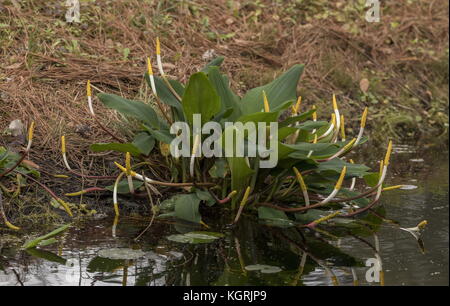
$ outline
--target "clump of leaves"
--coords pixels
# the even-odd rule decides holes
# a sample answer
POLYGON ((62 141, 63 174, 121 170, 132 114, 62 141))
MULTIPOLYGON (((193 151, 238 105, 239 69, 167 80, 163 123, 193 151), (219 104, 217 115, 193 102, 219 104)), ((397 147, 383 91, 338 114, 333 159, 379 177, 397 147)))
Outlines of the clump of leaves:
MULTIPOLYGON (((141 129, 135 133, 135 138, 127 142, 101 143, 93 144, 91 148, 94 152, 111 150, 127 153, 125 166, 115 163, 121 170, 113 186, 114 202, 117 215, 119 211, 117 196, 119 185, 122 192, 140 193, 142 187, 135 182, 140 181, 157 193, 157 187, 164 186, 181 191, 160 204, 161 217, 173 217, 204 225, 199 207, 203 205, 229 209, 236 223, 243 212, 256 212, 262 222, 281 227, 299 226, 312 228, 322 223, 338 222, 347 227, 349 222, 340 220, 359 215, 373 207, 378 201, 382 191, 392 146, 390 141, 386 155, 380 166, 380 171, 373 172, 366 166, 347 159, 346 155, 367 140, 363 135, 367 114, 367 107, 362 115, 360 133, 350 140, 345 135, 344 118, 339 112, 336 99, 333 95, 333 113, 330 120, 318 120, 316 107, 301 112, 301 97, 297 97, 296 89, 305 65, 295 65, 268 84, 249 90, 242 98, 231 90, 228 77, 220 72, 219 68, 224 59, 220 56, 191 76, 186 84, 169 78, 164 74, 160 52, 159 41, 157 41, 157 59, 160 76, 155 76, 149 59, 145 79, 152 91, 154 104, 126 99, 113 94, 100 93, 96 96, 104 105, 140 122, 141 129), (171 156, 168 152, 173 140, 177 136, 171 133, 171 125, 175 122, 184 122, 192 129, 195 114, 201 114, 202 124, 210 121, 218 123, 225 134, 226 122, 248 124, 278 122, 277 138, 278 162, 274 168, 260 168, 261 157, 207 157, 203 156, 179 157, 171 156), (173 175, 170 182, 156 180, 149 170, 149 164, 146 160, 150 154, 158 156, 173 175), (370 188, 361 188, 362 192, 355 191, 356 179, 363 179, 370 188), (141 161, 132 166, 131 158, 141 161)), ((204 140, 204 134, 197 139, 190 135, 190 152, 196 152, 196 146, 204 140)), ((246 148, 252 145, 244 128, 234 126, 235 132, 244 135, 246 148)), ((90 85, 88 83, 88 98, 91 115, 97 117, 93 109, 90 85)), ((258 152, 268 149, 257 147, 258 152)), ((221 146, 219 150, 225 151, 227 147, 221 146)))

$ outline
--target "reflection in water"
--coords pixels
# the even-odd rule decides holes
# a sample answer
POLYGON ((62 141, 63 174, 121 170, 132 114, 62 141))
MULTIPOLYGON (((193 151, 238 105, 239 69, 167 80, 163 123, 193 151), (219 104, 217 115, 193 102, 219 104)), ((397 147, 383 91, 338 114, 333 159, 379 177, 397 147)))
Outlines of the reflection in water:
POLYGON ((72 229, 64 235, 61 244, 23 251, 0 245, 0 285, 67 285, 82 286, 105 285, 149 286, 170 285, 382 285, 423 285, 448 284, 448 161, 429 155, 419 155, 407 147, 397 147, 393 175, 388 179, 390 184, 410 183, 416 185, 417 189, 393 191, 384 195, 380 207, 367 213, 357 224, 336 218, 334 226, 322 225, 314 229, 278 228, 256 223, 252 218, 244 215, 233 229, 213 229, 224 233, 225 237, 210 243, 192 244, 175 242, 167 239, 169 235, 194 231, 184 225, 154 222, 151 228, 136 241, 148 224, 134 221, 125 217, 101 223, 87 223, 72 229), (115 248, 140 250, 134 258, 105 256, 105 251, 115 248), (429 223, 421 235, 416 223, 425 219, 429 223), (426 161, 410 163, 411 159, 420 158, 426 161))

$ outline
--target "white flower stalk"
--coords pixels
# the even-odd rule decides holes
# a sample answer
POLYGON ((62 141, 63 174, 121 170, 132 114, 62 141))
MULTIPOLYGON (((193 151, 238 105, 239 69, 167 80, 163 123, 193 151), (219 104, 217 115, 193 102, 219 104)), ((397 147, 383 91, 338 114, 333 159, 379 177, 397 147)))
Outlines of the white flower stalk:
POLYGON ((151 61, 149 57, 147 57, 147 68, 151 86, 152 91, 155 96, 157 96, 157 93, 154 78, 152 66, 151 61))
POLYGON ((112 231, 112 237, 115 238, 116 238, 116 230, 119 219, 119 217, 120 216, 116 215, 113 222, 112 231))
MULTIPOLYGON (((313 144, 316 144, 318 139, 317 134, 314 134, 314 137, 313 144)), ((310 150, 307 156, 309 159, 311 155, 312 155, 313 151, 314 150, 310 150)))
POLYGON ((308 193, 306 185, 302 176, 300 172, 296 167, 293 167, 297 180, 300 186, 300 188, 303 194, 305 202, 305 205, 308 206, 310 205, 310 202, 308 193))
POLYGON ((239 206, 239 208, 233 223, 237 223, 241 215, 245 205, 247 203, 249 195, 251 190, 250 186, 249 185, 246 189, 246 190, 239 206))
POLYGON ((119 216, 118 197, 117 195, 118 193, 118 185, 123 176, 127 173, 125 172, 123 172, 119 174, 114 184, 113 191, 113 202, 115 214, 117 216, 119 216))
POLYGON ((68 163, 66 152, 66 148, 65 135, 61 136, 61 147, 62 155, 64 163, 64 164, 69 171, 71 171, 72 170, 68 163))
POLYGON ((340 113, 338 108, 335 94, 333 94, 333 98, 332 100, 334 113, 336 118, 336 127, 335 134, 333 137, 333 142, 337 142, 337 139, 339 134, 341 122, 341 118, 340 113))
POLYGON ((318 136, 318 140, 322 139, 326 137, 331 133, 334 131, 335 124, 336 122, 336 115, 333 113, 331 116, 331 123, 327 131, 319 137, 318 136))
POLYGON ((330 194, 329 196, 319 203, 318 203, 314 205, 323 205, 327 203, 334 198, 341 188, 342 186, 343 180, 344 180, 347 169, 347 168, 345 165, 342 170, 339 178, 333 190, 330 194))
POLYGON ((34 129, 35 123, 33 122, 35 121, 31 122, 28 132, 28 143, 26 149, 27 152, 29 152, 31 148, 34 132, 34 129))
POLYGON ((368 112, 368 108, 366 107, 364 110, 361 120, 360 128, 355 145, 358 145, 363 135, 364 130, 366 123, 367 116, 368 112))
POLYGON ((341 135, 341 139, 344 143, 346 141, 345 126, 344 115, 341 115, 341 120, 340 131, 341 135))
POLYGON ((132 177, 131 172, 131 154, 128 152, 126 152, 126 157, 125 161, 126 167, 126 172, 129 189, 130 193, 133 194, 135 193, 132 177))
POLYGON ((383 286, 384 286, 384 273, 382 265, 382 260, 380 254, 380 244, 378 236, 375 234, 374 233, 375 251, 376 249, 375 258, 377 259, 378 265, 379 275, 380 281, 380 285, 383 286))
POLYGON ((359 286, 359 281, 358 277, 356 273, 356 271, 354 267, 351 267, 351 271, 353 280, 353 285, 355 286, 359 286))
POLYGON ((89 110, 92 116, 95 116, 95 113, 93 108, 92 99, 92 93, 90 80, 88 80, 87 83, 86 87, 87 95, 89 110))
MULTIPOLYGON (((356 183, 356 177, 353 177, 352 180, 351 185, 349 189, 351 191, 353 191, 355 187, 356 183)), ((354 164, 354 163, 353 159, 350 159, 350 163, 354 164)))
POLYGON ((420 238, 421 232, 425 227, 428 223, 426 220, 424 220, 420 222, 416 227, 406 228, 399 227, 401 230, 409 232, 412 236, 413 235, 416 240, 419 240, 420 238))
POLYGON ((165 75, 162 64, 161 53, 160 42, 159 37, 156 37, 156 49, 157 61, 158 69, 161 75, 161 76, 165 76, 165 75))
POLYGON ((378 184, 379 184, 377 192, 375 199, 376 201, 380 198, 383 187, 382 185, 384 181, 387 172, 388 164, 389 166, 390 157, 392 150, 392 140, 390 140, 388 146, 384 161, 383 160, 380 164, 380 176, 378 184))
POLYGON ((353 138, 350 142, 345 145, 345 146, 336 153, 330 157, 327 158, 322 160, 317 160, 320 162, 328 161, 340 156, 345 153, 352 149, 356 141, 356 138, 353 138))
POLYGON ((195 135, 193 147, 190 162, 190 173, 191 177, 194 177, 194 172, 195 158, 197 155, 199 147, 200 141, 200 134, 196 134, 198 135, 195 135))

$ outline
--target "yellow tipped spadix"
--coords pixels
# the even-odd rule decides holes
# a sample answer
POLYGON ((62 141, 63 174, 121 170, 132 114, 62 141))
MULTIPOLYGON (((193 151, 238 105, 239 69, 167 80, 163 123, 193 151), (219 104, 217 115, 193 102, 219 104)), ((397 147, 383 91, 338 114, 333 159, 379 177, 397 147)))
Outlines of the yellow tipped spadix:
POLYGON ((34 130, 35 122, 33 122, 35 121, 31 122, 28 132, 28 141, 32 141, 33 136, 34 132, 34 130))
POLYGON ((147 71, 149 75, 153 75, 153 71, 151 61, 149 57, 147 57, 147 67, 148 71, 147 71))
POLYGON ((385 166, 388 166, 390 158, 390 157, 392 150, 392 140, 390 140, 388 146, 384 161, 385 166))
POLYGON ((428 223, 427 220, 424 220, 420 222, 417 226, 419 229, 423 229, 428 223))
POLYGON ((65 136, 63 136, 65 135, 61 136, 61 150, 64 155, 66 152, 66 147, 65 136))
POLYGON ((340 126, 341 138, 344 139, 346 138, 345 132, 344 119, 344 115, 341 115, 340 118, 341 125, 340 126))
POLYGON ((336 115, 333 113, 331 116, 331 124, 336 125, 336 115))
POLYGON ((312 222, 312 223, 317 224, 324 222, 337 216, 341 214, 343 212, 339 211, 335 211, 337 212, 334 212, 330 214, 320 218, 312 222))
POLYGON ((159 55, 161 54, 160 43, 159 37, 156 37, 156 54, 159 55))
POLYGON ((382 191, 388 191, 397 189, 402 187, 405 185, 393 185, 395 186, 391 186, 383 188, 382 191))
POLYGON ((270 108, 269 104, 265 91, 263 91, 264 107, 264 111, 266 112, 270 112, 270 108))
POLYGON ((384 161, 382 160, 380 161, 379 176, 381 177, 383 170, 384 165, 384 161))
POLYGON ((131 154, 128 152, 126 152, 126 159, 125 157, 126 164, 125 162, 126 166, 126 175, 129 176, 131 175, 131 154))
MULTIPOLYGON (((317 111, 315 111, 314 113, 313 111, 312 117, 315 122, 317 119, 317 111)), ((313 110, 316 110, 316 106, 314 104, 312 107, 313 110)))
POLYGON ((87 81, 86 89, 87 93, 87 97, 91 97, 92 96, 91 85, 90 80, 87 81))
POLYGON ((368 108, 366 107, 365 107, 361 120, 361 128, 364 128, 366 124, 366 121, 368 112, 368 108))
POLYGON ((238 191, 234 190, 232 191, 228 194, 226 198, 232 198, 232 197, 238 193, 236 192, 238 191))
POLYGON ((300 186, 302 191, 308 190, 307 189, 307 188, 302 176, 300 172, 296 167, 293 167, 293 169, 295 173, 297 180, 300 186))
POLYGON ((349 162, 353 164, 354 164, 354 160, 352 159, 350 159, 349 162))
POLYGON ((295 105, 292 109, 294 114, 297 114, 300 108, 301 103, 302 99, 302 98, 303 97, 299 96, 295 105))
POLYGON ((251 189, 251 188, 249 185, 246 189, 246 190, 240 204, 240 206, 244 206, 246 203, 248 199, 251 189))
POLYGON ((354 137, 351 141, 344 146, 343 151, 345 152, 352 148, 357 139, 355 138, 354 137))
POLYGON ((333 109, 336 110, 338 109, 336 98, 335 94, 333 94, 333 109))
MULTIPOLYGON (((118 163, 116 162, 113 163, 123 172, 127 173, 127 169, 118 163)), ((131 170, 130 173, 131 176, 135 176, 136 174, 136 172, 131 170)))
POLYGON ((313 144, 316 144, 318 140, 318 138, 317 134, 314 134, 314 137, 313 144))
POLYGON ((339 178, 335 186, 335 189, 340 190, 341 187, 346 174, 347 168, 345 165, 342 170, 339 178))
POLYGON ((20 228, 16 226, 9 222, 10 221, 5 220, 5 224, 9 229, 14 230, 20 230, 20 228))

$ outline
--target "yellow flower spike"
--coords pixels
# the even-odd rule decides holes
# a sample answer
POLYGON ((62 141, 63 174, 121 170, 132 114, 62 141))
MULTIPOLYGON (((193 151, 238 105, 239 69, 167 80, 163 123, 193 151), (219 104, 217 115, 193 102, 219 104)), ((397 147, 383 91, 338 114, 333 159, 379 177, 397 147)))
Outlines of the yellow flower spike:
POLYGON ((32 141, 34 132, 35 121, 31 122, 28 133, 28 141, 32 141))
POLYGON ((364 128, 366 124, 367 117, 368 111, 368 107, 365 107, 361 120, 361 128, 364 128))
POLYGON ((382 191, 388 191, 398 189, 404 186, 405 185, 393 185, 395 186, 391 186, 383 188, 382 191))
POLYGON ((384 162, 382 159, 380 162, 380 166, 379 173, 380 177, 381 177, 383 170, 384 166, 384 162))
POLYGON ((147 65, 148 73, 149 75, 153 75, 153 71, 151 62, 150 57, 147 57, 147 65))
POLYGON ((87 82, 86 89, 87 93, 87 97, 91 97, 92 95, 91 87, 91 83, 89 79, 87 82))
POLYGON ((238 191, 234 190, 232 191, 228 194, 226 198, 231 198, 237 194, 237 192, 238 191))
POLYGON ((292 109, 294 114, 297 114, 300 108, 301 103, 302 99, 302 98, 303 97, 299 96, 295 105, 292 109))
POLYGON ((120 215, 118 204, 116 201, 113 205, 114 207, 115 215, 116 217, 120 215))
POLYGON ((340 118, 341 125, 340 126, 341 137, 344 141, 346 138, 345 132, 344 121, 344 115, 341 115, 340 118))
POLYGON ((313 144, 316 144, 318 140, 318 137, 316 133, 314 136, 313 144))
POLYGON ((20 227, 18 227, 9 222, 10 221, 5 220, 5 224, 9 229, 14 230, 20 230, 20 227))
POLYGON ((343 149, 343 152, 345 152, 351 149, 356 141, 358 139, 354 138, 353 138, 350 142, 345 145, 343 149))
MULTIPOLYGON (((121 171, 126 173, 127 171, 127 169, 118 163, 116 162, 113 163, 121 170, 121 171)), ((130 175, 132 176, 136 176, 137 173, 135 171, 131 170, 130 175)))
POLYGON ((125 164, 126 166, 126 174, 127 176, 131 176, 131 154, 128 152, 126 152, 125 164))
POLYGON ((66 193, 65 196, 77 196, 87 193, 87 191, 86 190, 82 190, 77 192, 71 193, 66 193))
POLYGON ((354 164, 354 160, 352 159, 350 159, 349 162, 353 164, 354 164))
POLYGON ((56 178, 69 178, 69 176, 61 174, 53 174, 52 176, 56 178))
POLYGON ((159 55, 161 54, 160 43, 159 37, 156 37, 156 54, 159 55))
POLYGON ((264 111, 266 112, 270 112, 270 108, 269 104, 265 91, 263 91, 264 107, 264 111))
POLYGON ((420 222, 417 226, 419 229, 423 229, 428 223, 427 220, 424 220, 420 222))
POLYGON ((210 228, 210 226, 209 226, 201 220, 199 223, 205 227, 208 228, 210 228))
POLYGON ((339 178, 335 186, 336 191, 337 190, 340 190, 341 187, 346 174, 347 168, 345 165, 342 170, 339 178))
POLYGON ((66 152, 66 147, 65 136, 63 136, 65 135, 61 136, 61 150, 64 155, 66 152))
POLYGON ((390 140, 388 146, 384 162, 384 165, 387 166, 389 165, 390 156, 392 151, 392 140, 390 140))
POLYGON ((251 189, 251 188, 252 187, 248 186, 241 201, 240 206, 243 206, 241 207, 245 206, 246 203, 248 199, 251 189))
POLYGON ((336 115, 333 113, 331 116, 331 125, 332 123, 335 127, 336 123, 336 115))
MULTIPOLYGON (((315 111, 312 115, 313 121, 316 121, 317 119, 317 111, 315 111)), ((314 106, 313 104, 312 109, 317 110, 315 104, 314 106)))
POLYGON ((341 214, 343 212, 339 211, 337 211, 328 215, 318 219, 312 222, 312 223, 317 225, 318 224, 324 222, 337 216, 341 214))
POLYGON ((56 201, 63 206, 63 207, 67 213, 70 217, 74 217, 73 216, 72 212, 68 204, 63 200, 59 198, 57 198, 56 201))
POLYGON ((303 178, 299 170, 295 167, 293 167, 293 169, 295 173, 297 180, 298 181, 302 191, 308 190, 307 189, 307 188, 303 178))
POLYGON ((335 94, 333 94, 333 110, 338 110, 338 108, 335 94))

